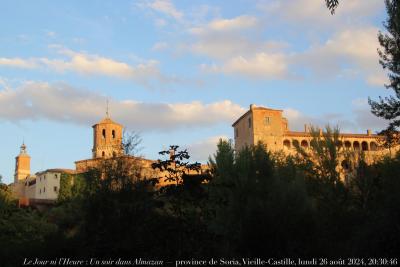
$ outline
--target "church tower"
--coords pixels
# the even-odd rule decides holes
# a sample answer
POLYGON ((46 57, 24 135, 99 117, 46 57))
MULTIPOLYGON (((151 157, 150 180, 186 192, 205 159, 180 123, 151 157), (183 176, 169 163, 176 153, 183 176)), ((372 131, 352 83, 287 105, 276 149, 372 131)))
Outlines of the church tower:
POLYGON ((108 108, 107 110, 106 117, 98 123, 92 126, 93 128, 94 140, 93 144, 92 155, 93 159, 100 158, 109 158, 114 156, 123 155, 122 140, 122 134, 123 126, 115 122, 110 119, 108 113, 108 108))
POLYGON ((18 156, 14 159, 16 159, 15 171, 14 178, 14 183, 18 183, 18 182, 23 180, 30 175, 30 156, 27 154, 26 145, 23 143, 20 148, 20 152, 18 156))

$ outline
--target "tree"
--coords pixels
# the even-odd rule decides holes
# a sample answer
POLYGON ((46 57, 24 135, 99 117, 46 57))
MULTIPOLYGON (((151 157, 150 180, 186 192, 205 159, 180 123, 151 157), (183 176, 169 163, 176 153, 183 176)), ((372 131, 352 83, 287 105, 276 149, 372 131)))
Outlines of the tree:
POLYGON ((396 128, 392 125, 391 125, 386 129, 381 131, 377 134, 384 136, 386 138, 379 139, 379 141, 380 145, 387 149, 389 149, 390 157, 392 154, 392 148, 396 147, 400 142, 400 132, 394 129, 396 128))
POLYGON ((379 61, 383 68, 388 70, 389 84, 386 84, 385 87, 394 91, 395 96, 383 97, 385 98, 379 97, 378 101, 369 100, 369 104, 371 105, 371 110, 374 115, 391 121, 389 126, 393 129, 400 126, 400 3, 396 0, 387 0, 385 1, 388 17, 384 25, 388 33, 379 32, 378 37, 382 50, 378 49, 378 52, 381 60, 379 61))
POLYGON ((139 133, 138 133, 134 131, 125 131, 125 128, 123 134, 122 146, 124 154, 127 155, 137 156, 137 155, 140 151, 143 148, 139 145, 142 143, 142 139, 139 133))
POLYGON ((171 145, 169 150, 161 151, 158 153, 163 156, 168 155, 169 159, 159 160, 151 165, 154 170, 159 170, 163 177, 159 177, 159 179, 163 179, 163 182, 171 183, 177 186, 183 184, 184 180, 183 179, 184 174, 188 174, 191 172, 201 172, 201 164, 197 162, 193 163, 189 163, 188 159, 190 158, 189 154, 186 149, 178 151, 179 146, 175 145, 171 145))
POLYGON ((336 9, 339 4, 339 0, 325 0, 326 4, 326 5, 331 12, 333 15, 336 9))
POLYGON ((206 190, 205 182, 210 180, 210 176, 207 171, 203 173, 200 162, 189 163, 190 156, 186 149, 182 150, 178 150, 179 146, 175 145, 171 145, 169 150, 161 151, 158 153, 166 158, 160 159, 152 164, 152 168, 158 171, 156 180, 161 181, 161 188, 159 189, 157 199, 162 201, 164 214, 170 219, 168 227, 165 231, 165 235, 170 235, 168 250, 172 250, 175 257, 180 258, 190 256, 203 256, 208 253, 210 247, 206 245, 210 240, 205 222, 206 215, 205 202, 208 198, 208 193, 206 190))
POLYGON ((337 170, 339 165, 339 158, 342 153, 339 130, 336 126, 333 130, 330 126, 326 126, 326 131, 323 132, 311 126, 311 132, 312 139, 310 143, 311 149, 307 150, 301 147, 297 143, 296 147, 301 157, 298 159, 302 161, 302 165, 306 166, 306 172, 308 172, 310 177, 316 178, 327 184, 335 185, 341 181, 337 170))

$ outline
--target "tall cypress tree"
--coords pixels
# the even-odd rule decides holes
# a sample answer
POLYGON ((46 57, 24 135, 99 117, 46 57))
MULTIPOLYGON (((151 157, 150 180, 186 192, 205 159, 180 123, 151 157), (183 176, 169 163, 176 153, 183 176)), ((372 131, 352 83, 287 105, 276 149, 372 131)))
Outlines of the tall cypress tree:
POLYGON ((388 17, 384 25, 388 33, 379 32, 378 38, 382 49, 377 49, 381 60, 379 61, 383 68, 388 70, 389 83, 385 85, 386 88, 394 90, 394 96, 384 97, 385 98, 379 97, 378 101, 369 100, 369 105, 370 103, 372 113, 387 120, 390 120, 390 124, 389 129, 394 130, 400 126, 400 2, 397 0, 385 0, 388 17))

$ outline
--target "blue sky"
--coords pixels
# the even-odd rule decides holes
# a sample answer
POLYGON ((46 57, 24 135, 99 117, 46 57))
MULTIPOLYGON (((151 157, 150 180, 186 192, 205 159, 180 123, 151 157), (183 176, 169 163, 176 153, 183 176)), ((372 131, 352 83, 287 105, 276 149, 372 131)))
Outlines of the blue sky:
POLYGON ((91 157, 92 137, 91 126, 105 116, 106 100, 110 99, 110 116, 130 130, 139 132, 143 140, 141 154, 148 158, 157 159, 157 152, 173 144, 188 148, 195 160, 205 161, 210 153, 214 153, 216 141, 221 137, 232 138, 231 124, 246 110, 251 103, 284 110, 291 130, 302 130, 303 123, 339 125, 343 132, 364 132, 368 129, 378 131, 387 124, 370 114, 367 99, 389 94, 384 85, 387 76, 378 63, 377 48, 377 35, 386 16, 383 0, 352 0, 342 1, 335 15, 330 15, 322 0, 206 1, 141 0, 135 1, 44 1, 1 1, 0 32, 0 173, 6 183, 12 182, 16 155, 23 140, 27 145, 33 173, 47 168, 74 168, 74 161, 91 157))

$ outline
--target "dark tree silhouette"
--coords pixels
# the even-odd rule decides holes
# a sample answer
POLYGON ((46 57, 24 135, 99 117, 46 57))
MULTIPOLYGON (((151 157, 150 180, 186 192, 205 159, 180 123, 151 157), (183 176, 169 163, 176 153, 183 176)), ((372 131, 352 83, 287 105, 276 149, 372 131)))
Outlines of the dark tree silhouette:
POLYGON ((369 98, 369 103, 371 106, 372 113, 387 120, 390 120, 390 128, 393 130, 400 126, 400 5, 399 1, 395 0, 385 0, 388 17, 384 25, 388 33, 379 33, 378 38, 382 49, 377 49, 381 60, 379 61, 383 68, 388 70, 389 84, 386 84, 385 87, 394 91, 395 96, 383 97, 385 98, 379 97, 379 101, 374 101, 369 98))
POLYGON ((140 134, 134 131, 126 131, 125 128, 123 133, 122 148, 125 155, 138 156, 138 154, 142 149, 141 145, 142 141, 140 134))
POLYGON ((339 0, 325 0, 326 4, 326 5, 331 12, 333 15, 336 9, 339 4, 339 0))

